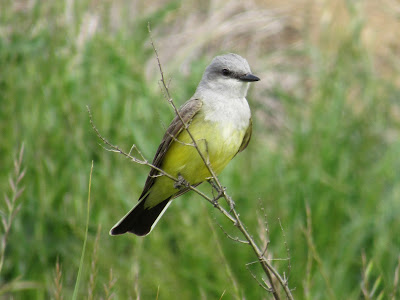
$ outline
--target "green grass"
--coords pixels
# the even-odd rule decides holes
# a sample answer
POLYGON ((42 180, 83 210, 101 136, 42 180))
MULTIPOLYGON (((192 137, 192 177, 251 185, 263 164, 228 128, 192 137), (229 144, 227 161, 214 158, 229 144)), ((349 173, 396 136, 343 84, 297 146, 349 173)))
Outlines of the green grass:
MULTIPOLYGON (((85 235, 89 175, 92 159, 94 163, 91 185, 91 208, 85 256, 77 298, 87 298, 92 267, 93 252, 96 247, 94 297, 123 299, 140 297, 148 299, 219 299, 224 292, 222 299, 260 299, 267 296, 245 268, 245 264, 256 259, 250 249, 227 238, 217 225, 214 218, 232 234, 238 234, 208 203, 191 193, 176 200, 151 235, 145 238, 131 236, 111 237, 107 233, 113 224, 135 204, 149 169, 129 163, 121 156, 104 150, 90 126, 86 105, 90 106, 96 126, 106 138, 128 151, 134 142, 150 160, 173 113, 158 88, 158 77, 146 78, 144 62, 155 58, 148 41, 147 22, 151 21, 153 29, 161 25, 178 6, 176 1, 151 13, 133 19, 121 16, 127 27, 114 31, 106 21, 82 49, 75 44, 80 25, 63 24, 58 18, 64 15, 60 4, 38 3, 26 12, 13 9, 10 1, 6 1, 0 15, 3 32, 0 39, 0 190, 10 194, 9 177, 14 170, 13 161, 23 142, 25 147, 23 165, 27 170, 21 184, 26 187, 19 200, 22 206, 14 221, 8 238, 3 269, 0 274, 0 290, 17 278, 23 288, 8 288, 7 295, 20 299, 46 299, 55 296, 56 261, 61 265, 62 294, 66 300, 73 296, 85 235), (101 224, 97 248, 94 240, 101 224)), ((301 52, 311 63, 301 71, 301 79, 312 84, 292 92, 278 87, 267 92, 281 103, 285 114, 286 127, 267 132, 264 121, 254 116, 253 139, 248 149, 234 159, 221 176, 221 180, 235 200, 241 217, 258 240, 260 206, 264 207, 268 218, 271 244, 269 250, 275 258, 286 258, 283 235, 278 220, 282 223, 291 257, 290 284, 296 299, 363 298, 360 284, 368 282, 370 289, 378 278, 382 278, 373 299, 382 291, 387 299, 394 288, 394 276, 400 250, 400 201, 399 121, 393 111, 398 110, 399 88, 375 71, 374 62, 360 40, 359 27, 355 26, 335 50, 308 44, 301 52), (372 266, 363 278, 362 254, 372 266), (311 236, 307 234, 306 205, 310 208, 311 236), (275 135, 275 148, 267 148, 269 135, 275 135)), ((172 80, 190 82, 186 89, 183 85, 170 90, 179 105, 191 96, 209 59, 201 57, 189 76, 173 74, 172 80)), ((260 104, 263 99, 252 99, 253 109, 271 113, 260 104)), ((276 265, 282 274, 286 271, 287 262, 276 261, 276 265)), ((82 11, 90 2, 81 1, 82 11)), ((253 267, 255 274, 261 276, 260 269, 253 267)), ((2 213, 7 210, 2 202, 2 213)))

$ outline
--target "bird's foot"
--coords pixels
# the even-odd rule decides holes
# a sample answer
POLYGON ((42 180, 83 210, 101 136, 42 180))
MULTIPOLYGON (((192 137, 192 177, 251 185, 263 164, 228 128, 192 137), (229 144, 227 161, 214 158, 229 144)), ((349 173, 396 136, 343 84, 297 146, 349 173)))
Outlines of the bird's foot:
POLYGON ((183 176, 179 174, 177 179, 178 179, 174 184, 174 188, 179 189, 179 190, 183 188, 191 186, 190 185, 190 183, 185 180, 183 176))

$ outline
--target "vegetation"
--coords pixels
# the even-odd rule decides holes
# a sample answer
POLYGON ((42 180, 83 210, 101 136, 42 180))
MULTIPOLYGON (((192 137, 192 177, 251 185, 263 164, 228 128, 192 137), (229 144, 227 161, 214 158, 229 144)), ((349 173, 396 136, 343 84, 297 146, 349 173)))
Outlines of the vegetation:
MULTIPOLYGON (((165 101, 158 85, 157 63, 149 43, 147 22, 151 21, 155 41, 164 39, 159 48, 162 63, 164 40, 174 40, 174 32, 181 10, 189 10, 179 1, 157 3, 152 9, 138 3, 135 10, 129 10, 122 1, 93 3, 89 1, 20 1, 4 0, 0 11, 0 189, 5 195, 1 203, 0 294, 4 298, 33 299, 70 299, 74 293, 77 298, 134 299, 266 299, 273 297, 259 286, 252 275, 262 280, 262 270, 250 263, 256 260, 250 248, 228 238, 218 225, 232 236, 241 236, 208 202, 193 193, 176 199, 150 236, 143 238, 133 236, 109 237, 108 230, 137 200, 148 171, 146 167, 129 163, 120 155, 104 151, 90 125, 86 105, 90 107, 96 126, 105 137, 127 151, 135 143, 150 160, 173 113, 165 101), (88 195, 92 161, 89 223, 86 235, 88 195), (75 285, 80 269, 80 284, 75 285), (86 239, 86 251, 81 250, 86 239)), ((296 77, 294 85, 282 83, 267 87, 266 79, 253 87, 249 96, 254 122, 253 138, 248 149, 236 157, 219 178, 234 200, 244 223, 260 244, 269 241, 268 254, 276 268, 288 277, 295 299, 395 299, 399 297, 400 221, 399 94, 398 78, 389 71, 400 68, 398 58, 385 56, 384 68, 363 39, 363 29, 369 25, 360 8, 349 5, 345 7, 349 18, 345 34, 323 33, 320 44, 300 30, 303 44, 283 49, 265 48, 261 42, 252 69, 259 77, 278 54, 288 58, 279 71, 296 77)), ((245 55, 250 47, 246 42, 225 49, 217 38, 205 46, 187 50, 188 71, 181 73, 178 65, 165 60, 164 70, 171 79, 170 91, 176 103, 181 104, 191 96, 205 67, 215 53, 231 51, 245 55), (219 45, 210 57, 206 51, 219 45)), ((211 188, 204 184, 202 191, 210 194, 211 188)))

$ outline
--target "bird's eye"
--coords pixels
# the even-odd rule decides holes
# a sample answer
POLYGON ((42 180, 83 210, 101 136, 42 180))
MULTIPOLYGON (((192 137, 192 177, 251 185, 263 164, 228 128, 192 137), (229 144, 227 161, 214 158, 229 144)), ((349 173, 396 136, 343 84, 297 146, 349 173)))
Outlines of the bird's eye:
POLYGON ((222 74, 225 76, 229 76, 231 73, 231 71, 227 69, 222 69, 222 74))

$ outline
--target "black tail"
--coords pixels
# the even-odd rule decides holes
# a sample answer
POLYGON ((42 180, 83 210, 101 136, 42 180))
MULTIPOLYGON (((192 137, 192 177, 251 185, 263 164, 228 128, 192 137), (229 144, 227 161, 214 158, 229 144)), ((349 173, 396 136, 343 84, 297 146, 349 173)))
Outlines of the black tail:
POLYGON ((143 236, 149 234, 153 227, 166 209, 169 202, 171 198, 168 198, 155 206, 151 208, 145 208, 144 205, 146 199, 141 200, 129 213, 125 216, 111 229, 110 234, 113 235, 119 235, 124 233, 129 232, 133 233, 139 236, 143 236))

